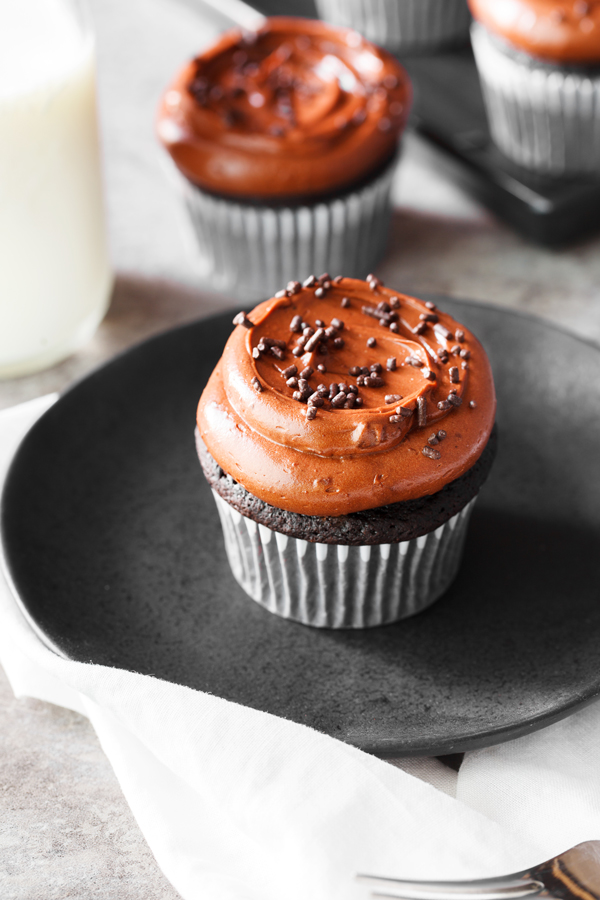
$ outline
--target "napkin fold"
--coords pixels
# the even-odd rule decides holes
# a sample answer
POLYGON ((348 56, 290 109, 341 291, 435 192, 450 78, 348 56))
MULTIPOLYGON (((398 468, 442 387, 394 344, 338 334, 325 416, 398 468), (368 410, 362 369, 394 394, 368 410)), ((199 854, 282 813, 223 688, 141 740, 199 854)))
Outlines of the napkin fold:
MULTIPOLYGON (((455 782, 438 760, 383 761, 301 725, 191 689, 132 672, 68 660, 47 648, 21 609, 6 579, 0 585, 0 658, 17 696, 30 696, 71 708, 89 717, 135 817, 159 865, 184 900, 365 900, 369 891, 354 879, 358 871, 414 878, 465 878, 501 874, 525 868, 584 839, 600 838, 600 705, 591 706, 558 724, 519 740, 467 755, 455 782)), ((31 424, 56 400, 54 394, 0 413, 0 477, 2 481, 16 446, 31 424)))

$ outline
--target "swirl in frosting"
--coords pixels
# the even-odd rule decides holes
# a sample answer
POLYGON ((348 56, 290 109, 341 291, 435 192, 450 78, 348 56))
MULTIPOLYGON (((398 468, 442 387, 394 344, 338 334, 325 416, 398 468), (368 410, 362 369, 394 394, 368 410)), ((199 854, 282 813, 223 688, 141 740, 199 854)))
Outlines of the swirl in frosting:
POLYGON ((216 44, 185 66, 163 96, 158 117, 158 135, 183 174, 201 188, 235 198, 286 198, 319 196, 354 185, 369 176, 393 157, 409 111, 411 92, 407 74, 392 56, 349 29, 335 28, 318 21, 281 17, 269 18, 256 33, 227 32, 216 44))
POLYGON ((468 0, 474 17, 491 31, 507 40, 511 44, 529 54, 550 62, 585 65, 600 64, 600 0, 468 0))
POLYGON ((495 396, 490 364, 476 337, 432 304, 388 290, 374 277, 369 282, 324 276, 301 284, 291 283, 280 295, 257 306, 248 316, 242 315, 200 400, 197 421, 201 437, 217 463, 249 492, 275 507, 302 514, 337 516, 435 493, 472 467, 486 447, 495 419, 495 396))

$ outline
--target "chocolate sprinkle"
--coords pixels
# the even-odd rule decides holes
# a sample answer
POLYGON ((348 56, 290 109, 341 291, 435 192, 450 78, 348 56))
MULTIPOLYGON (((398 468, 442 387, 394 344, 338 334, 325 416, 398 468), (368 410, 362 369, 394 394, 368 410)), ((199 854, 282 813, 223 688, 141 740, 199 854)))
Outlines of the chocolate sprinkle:
POLYGON ((296 365, 291 365, 284 369, 282 373, 286 378, 290 378, 298 374, 298 370, 296 365))
POLYGON ((255 360, 256 359, 260 358, 261 354, 261 352, 259 348, 258 347, 254 347, 252 351, 252 356, 255 360))
POLYGON ((310 336, 306 343, 304 348, 306 352, 312 352, 318 345, 325 335, 325 331, 321 328, 320 328, 310 336))
POLYGON ((436 433, 434 432, 429 436, 428 440, 428 444, 432 446, 437 444, 438 442, 439 444, 439 438, 438 438, 436 433))
POLYGON ((287 296, 287 292, 286 288, 278 291, 273 296, 277 299, 287 296))
POLYGON ((459 371, 456 366, 451 366, 448 371, 451 383, 455 384, 460 383, 459 371))
POLYGON ((342 349, 343 348, 345 343, 343 339, 340 337, 338 337, 334 339, 333 344, 334 348, 338 349, 342 349))
POLYGON ((373 337, 369 337, 366 343, 368 348, 373 348, 376 346, 377 342, 375 338, 373 337))
POLYGON ((436 460, 441 458, 441 454, 440 451, 433 447, 425 446, 422 450, 423 455, 431 459, 436 460))
POLYGON ((426 331, 428 326, 426 322, 421 321, 417 324, 413 330, 413 334, 421 335, 426 331))
POLYGON ((300 402, 304 401, 305 397, 304 396, 304 392, 298 390, 293 393, 293 397, 296 401, 300 402))
POLYGON ((271 346, 269 349, 271 354, 275 357, 283 361, 285 353, 277 346, 271 346))
POLYGON ((392 296, 389 301, 392 309, 398 309, 400 306, 400 301, 398 297, 396 296, 392 296))
POLYGON ((344 405, 344 409, 350 409, 354 408, 357 399, 355 393, 349 393, 346 401, 344 405))
POLYGON ((397 361, 396 357, 391 357, 387 359, 386 367, 388 371, 392 371, 396 370, 397 366, 397 361))
POLYGON ((462 398, 460 397, 455 393, 450 393, 448 397, 448 400, 453 406, 458 407, 462 404, 462 398))
POLYGON ((419 427, 424 427, 427 422, 426 401, 425 397, 422 396, 417 399, 418 423, 419 427))
POLYGON ((418 368, 424 367, 423 361, 419 358, 415 356, 411 355, 405 359, 405 364, 418 368))
POLYGON ((436 323, 434 326, 434 331, 439 335, 440 335, 447 340, 450 340, 454 338, 453 333, 448 330, 445 326, 440 323, 436 323))
POLYGON ((336 383, 331 383, 329 386, 329 394, 332 400, 334 396, 338 394, 339 390, 339 385, 336 383))
POLYGON ((465 339, 465 335, 463 331, 461 330, 457 330, 455 335, 458 342, 463 342, 465 339))
POLYGON ((357 366, 354 366, 349 369, 349 373, 348 374, 354 377, 355 377, 361 374, 361 368, 357 366))
POLYGON ((320 373, 324 374, 327 370, 325 365, 321 363, 317 365, 317 369, 320 373))
POLYGON ((286 380, 286 385, 292 388, 297 389, 298 387, 298 380, 297 378, 292 376, 286 380))
POLYGON ((304 349, 302 345, 296 345, 292 350, 292 355, 296 357, 303 355, 304 351, 304 349))
POLYGON ((423 313, 419 315, 419 319, 425 322, 436 324, 439 320, 439 317, 434 313, 429 313, 425 314, 423 313))
POLYGON ((402 421, 403 417, 400 415, 393 415, 389 417, 388 421, 393 424, 400 424, 402 421))
POLYGON ((302 284, 304 288, 309 288, 315 285, 316 283, 316 279, 314 275, 310 275, 304 280, 302 284))
POLYGON ((257 377, 256 376, 251 379, 251 384, 255 390, 259 393, 263 391, 263 387, 261 383, 257 377))
POLYGON ((242 311, 235 316, 232 321, 235 326, 242 325, 249 329, 255 326, 253 324, 247 317, 245 312, 242 311))
POLYGON ((413 415, 414 409, 407 407, 401 406, 396 410, 403 418, 407 418, 413 415))
POLYGON ((315 392, 308 397, 308 404, 313 405, 321 408, 324 404, 324 399, 319 392, 315 392))
POLYGON ((351 304, 349 298, 345 297, 341 299, 341 306, 344 308, 349 308, 351 304))
POLYGON ((334 408, 338 408, 342 407, 345 403, 347 399, 346 394, 340 391, 338 394, 331 399, 331 404, 334 408))
POLYGON ((437 403, 437 406, 439 410, 445 411, 450 409, 452 405, 448 400, 442 400, 437 403))
POLYGON ((301 378, 305 379, 309 379, 314 373, 314 369, 310 366, 306 366, 305 368, 301 370, 300 375, 301 378))
POLYGON ((445 439, 448 433, 444 430, 438 430, 437 435, 438 440, 441 441, 445 439))
POLYGON ((306 413, 306 418, 309 420, 314 420, 317 414, 317 409, 315 405, 309 405, 307 408, 306 413))
POLYGON ((431 301, 426 301, 425 304, 426 308, 427 308, 430 310, 435 310, 436 308, 436 304, 431 301))
POLYGON ((388 404, 392 404, 397 402, 401 400, 402 399, 402 395, 394 394, 387 394, 389 395, 385 395, 385 403, 388 404))
POLYGON ((358 407, 362 407, 363 403, 363 399, 359 396, 356 397, 355 406, 358 407))
POLYGON ((316 319, 315 322, 316 326, 319 327, 325 327, 325 323, 324 321, 320 319, 316 319))
POLYGON ((390 331, 394 333, 398 333, 399 331, 399 325, 395 322, 393 322, 390 326, 390 331))
POLYGON ((375 364, 370 365, 369 369, 371 373, 380 374, 382 373, 383 369, 382 365, 379 363, 373 363, 375 364))
POLYGON ((466 349, 462 349, 460 352, 460 356, 461 358, 466 360, 470 358, 471 354, 471 352, 470 351, 466 349))
POLYGON ((477 407, 477 405, 476 401, 472 400, 470 401, 469 402, 469 407, 473 409, 477 407))
POLYGON ((377 375, 371 375, 366 377, 365 384, 369 387, 380 387, 384 385, 384 379, 377 375))
POLYGON ((341 331, 344 329, 344 322, 338 318, 334 317, 331 321, 331 325, 335 328, 341 331))
POLYGON ((321 299, 325 297, 326 293, 324 288, 322 287, 318 287, 315 291, 315 297, 319 299, 321 299))
POLYGON ((334 284, 338 284, 343 280, 344 276, 340 275, 334 277, 333 282, 334 284))

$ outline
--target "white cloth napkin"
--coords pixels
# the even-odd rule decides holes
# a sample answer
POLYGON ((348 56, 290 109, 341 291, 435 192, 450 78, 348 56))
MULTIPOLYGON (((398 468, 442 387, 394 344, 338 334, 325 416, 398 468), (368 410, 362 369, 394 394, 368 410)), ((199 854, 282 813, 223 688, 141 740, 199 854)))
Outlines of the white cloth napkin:
MULTIPOLYGON (((403 770, 303 726, 190 689, 126 671, 65 660, 45 647, 22 613, 6 583, 0 583, 0 658, 17 696, 33 696, 87 714, 113 766, 125 796, 163 872, 185 900, 364 900, 369 892, 353 878, 358 871, 417 878, 463 878, 501 874, 524 868, 583 840, 600 837, 600 705, 594 705, 536 734, 493 748, 468 754, 457 779, 455 799, 441 763, 435 760, 405 761, 403 770)), ((0 413, 0 480, 23 433, 56 398, 52 395, 0 413)))

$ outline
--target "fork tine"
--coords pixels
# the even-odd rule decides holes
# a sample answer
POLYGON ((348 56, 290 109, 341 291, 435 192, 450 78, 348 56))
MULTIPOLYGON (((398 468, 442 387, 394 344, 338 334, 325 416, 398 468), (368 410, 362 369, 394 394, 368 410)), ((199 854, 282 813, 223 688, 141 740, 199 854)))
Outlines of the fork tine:
POLYGON ((372 893, 372 897, 387 898, 402 898, 402 900, 514 900, 531 897, 543 890, 544 886, 540 881, 524 880, 514 876, 459 882, 438 882, 408 881, 396 878, 359 874, 356 879, 377 888, 372 893))

